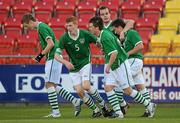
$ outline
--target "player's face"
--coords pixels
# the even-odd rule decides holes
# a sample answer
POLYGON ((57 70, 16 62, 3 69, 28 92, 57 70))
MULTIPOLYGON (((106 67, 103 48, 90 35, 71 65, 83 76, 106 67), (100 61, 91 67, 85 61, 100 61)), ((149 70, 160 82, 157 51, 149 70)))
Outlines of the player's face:
POLYGON ((108 9, 106 8, 107 9, 100 10, 100 16, 102 19, 104 23, 108 23, 111 19, 110 17, 111 15, 108 9))
POLYGON ((77 29, 77 24, 76 24, 72 22, 68 22, 70 23, 66 23, 66 27, 69 32, 72 33, 77 29))
POLYGON ((120 26, 116 27, 113 27, 113 29, 116 34, 120 34, 122 32, 123 28, 120 26))
POLYGON ((24 28, 30 29, 34 29, 33 22, 31 21, 28 22, 30 23, 23 23, 24 28))
POLYGON ((96 35, 96 29, 91 22, 90 24, 89 22, 89 27, 88 27, 90 32, 95 35, 96 35))

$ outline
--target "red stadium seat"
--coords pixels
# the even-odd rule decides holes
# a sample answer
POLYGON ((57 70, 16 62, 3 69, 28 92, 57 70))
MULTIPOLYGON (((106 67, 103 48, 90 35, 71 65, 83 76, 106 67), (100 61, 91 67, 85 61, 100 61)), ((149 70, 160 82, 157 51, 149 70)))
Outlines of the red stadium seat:
POLYGON ((139 18, 136 22, 136 29, 139 30, 151 30, 153 33, 156 29, 157 27, 157 23, 159 23, 153 19, 149 18, 139 18))
POLYGON ((4 1, 0 1, 0 22, 4 23, 4 22, 8 16, 10 9, 10 3, 6 3, 6 0, 2 0, 4 1))
POLYGON ((36 3, 35 4, 35 8, 34 6, 35 11, 35 15, 38 20, 43 22, 48 23, 50 20, 52 16, 54 3, 52 2, 38 2, 36 3))
POLYGON ((17 52, 16 53, 20 55, 33 55, 37 54, 37 39, 33 37, 31 37, 28 35, 22 35, 22 36, 18 38, 17 45, 17 52))
POLYGON ((63 15, 58 18, 52 18, 48 24, 51 28, 58 30, 61 30, 65 28, 66 19, 67 15, 63 15))
POLYGON ((0 35, 0 55, 12 55, 13 54, 14 46, 14 39, 6 35, 0 35))
POLYGON ((38 40, 38 35, 37 30, 29 30, 28 33, 29 37, 33 37, 31 38, 38 40))
POLYGON ((137 31, 138 31, 142 39, 144 44, 144 48, 143 52, 146 52, 148 50, 150 38, 154 32, 155 32, 157 27, 157 23, 154 19, 148 18, 139 18, 136 22, 136 27, 135 27, 137 31))
POLYGON ((28 12, 31 13, 31 8, 33 7, 33 3, 32 0, 30 1, 27 0, 23 1, 17 2, 13 5, 12 9, 13 15, 13 17, 21 16, 21 17, 26 13, 28 12))
POLYGON ((83 14, 79 16, 78 21, 79 25, 78 23, 79 28, 84 29, 88 29, 88 27, 89 19, 93 17, 94 16, 90 14, 89 16, 88 14, 86 15, 83 14))
POLYGON ((55 10, 56 14, 57 18, 58 17, 62 15, 63 14, 69 15, 73 15, 74 14, 75 6, 76 8, 76 3, 72 1, 75 1, 73 0, 67 0, 65 1, 59 1, 56 6, 56 12, 55 10))
POLYGON ((54 33, 56 37, 57 41, 59 41, 60 37, 64 34, 65 30, 53 30, 54 33))
POLYGON ((147 18, 151 18, 155 20, 156 21, 158 21, 161 16, 161 14, 163 10, 163 3, 157 0, 148 0, 150 1, 146 1, 143 6, 144 17, 147 18))
POLYGON ((126 19, 130 19, 137 20, 139 18, 141 10, 141 4, 136 2, 130 1, 125 1, 127 2, 123 2, 121 6, 121 17, 126 19))
POLYGON ((22 34, 22 28, 21 19, 19 18, 7 18, 4 24, 4 28, 7 35, 7 33, 22 34))
POLYGON ((94 14, 96 11, 97 6, 97 2, 95 2, 88 0, 90 1, 83 1, 78 4, 77 9, 79 15, 86 14, 94 15, 94 14))

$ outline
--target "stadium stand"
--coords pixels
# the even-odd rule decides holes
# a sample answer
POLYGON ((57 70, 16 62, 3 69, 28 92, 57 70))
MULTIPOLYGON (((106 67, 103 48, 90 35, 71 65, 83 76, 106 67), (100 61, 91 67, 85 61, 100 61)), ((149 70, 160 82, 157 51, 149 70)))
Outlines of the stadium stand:
MULTIPOLYGON (((180 15, 180 6, 179 8, 180 0, 54 0, 54 2, 51 0, 0 0, 0 34, 1 42, 7 42, 8 46, 12 48, 7 48, 7 52, 1 50, 0 55, 18 55, 22 57, 25 55, 32 55, 41 50, 38 46, 38 36, 35 30, 30 31, 26 31, 26 29, 22 28, 21 21, 21 17, 24 13, 28 12, 32 12, 39 20, 44 22, 48 24, 52 28, 58 40, 65 31, 65 19, 69 16, 74 15, 78 17, 79 24, 79 28, 87 29, 88 22, 90 17, 97 15, 98 8, 101 6, 107 6, 111 9, 112 19, 118 18, 118 17, 122 18, 133 19, 136 21, 135 28, 141 36, 144 44, 144 48, 143 53, 145 53, 145 57, 144 62, 149 64, 157 63, 161 64, 166 63, 180 63, 179 58, 180 46, 180 39, 178 33, 179 33, 180 15), (28 51, 23 54, 22 55, 22 51, 28 51), (31 51, 35 49, 33 48, 36 47, 35 51, 31 51), (27 47, 24 47, 25 44, 27 47), (27 48, 29 46, 31 47, 27 48)), ((94 46, 90 46, 94 48, 92 48, 92 56, 93 54, 92 62, 96 64, 103 64, 102 54, 100 50, 94 46)), ((20 60, 24 58, 0 58, 0 63, 23 63, 32 63, 31 60, 28 62, 28 58, 20 60)), ((4 46, 2 44, 1 48, 4 46)))

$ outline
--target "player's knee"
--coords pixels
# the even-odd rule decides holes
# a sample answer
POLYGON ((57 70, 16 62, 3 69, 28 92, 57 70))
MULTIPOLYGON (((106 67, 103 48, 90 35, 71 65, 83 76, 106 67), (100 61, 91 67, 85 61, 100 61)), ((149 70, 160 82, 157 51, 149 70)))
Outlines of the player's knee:
POLYGON ((131 95, 132 91, 132 88, 130 87, 123 89, 124 93, 128 95, 131 95))
POLYGON ((113 90, 115 88, 113 86, 109 85, 105 85, 104 90, 107 92, 109 92, 113 90))
POLYGON ((82 84, 83 89, 87 91, 89 91, 91 87, 90 83, 88 82, 90 81, 84 81, 82 84))
POLYGON ((55 84, 51 82, 46 82, 45 85, 46 89, 51 87, 55 87, 55 84))
POLYGON ((144 84, 140 84, 136 85, 137 92, 138 91, 144 90, 145 87, 144 84))
POLYGON ((84 97, 84 91, 82 90, 78 91, 77 92, 77 93, 81 99, 82 98, 84 97))

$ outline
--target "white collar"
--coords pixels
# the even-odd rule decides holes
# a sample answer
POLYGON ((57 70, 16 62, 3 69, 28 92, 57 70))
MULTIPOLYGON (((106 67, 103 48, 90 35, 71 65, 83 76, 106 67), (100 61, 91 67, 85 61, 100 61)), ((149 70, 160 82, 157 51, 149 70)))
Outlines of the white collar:
POLYGON ((101 37, 104 30, 101 30, 99 38, 100 41, 101 39, 101 37))
POLYGON ((112 22, 112 20, 110 20, 108 24, 106 25, 108 26, 104 25, 105 28, 108 28, 112 22))
POLYGON ((77 29, 77 35, 78 36, 74 37, 71 36, 69 30, 68 33, 69 37, 74 40, 77 40, 79 36, 80 31, 81 30, 77 29))
POLYGON ((42 22, 38 22, 37 27, 37 31, 39 28, 39 24, 43 23, 42 22))

